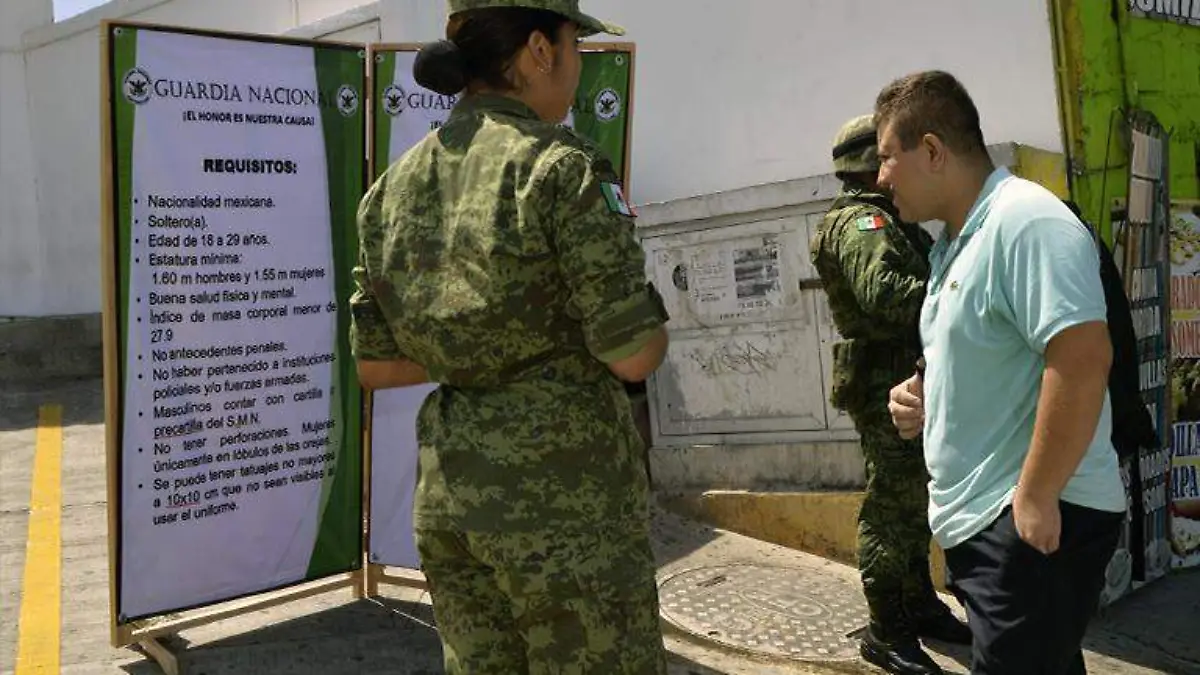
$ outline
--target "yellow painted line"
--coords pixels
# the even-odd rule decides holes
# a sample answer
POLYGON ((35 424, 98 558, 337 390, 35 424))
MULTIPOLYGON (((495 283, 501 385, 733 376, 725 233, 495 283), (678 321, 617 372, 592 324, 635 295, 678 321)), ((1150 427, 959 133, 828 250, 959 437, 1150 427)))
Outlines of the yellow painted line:
POLYGON ((20 610, 18 645, 15 675, 58 675, 60 670, 61 606, 61 515, 62 407, 58 405, 45 405, 40 408, 30 506, 30 512, 20 610))

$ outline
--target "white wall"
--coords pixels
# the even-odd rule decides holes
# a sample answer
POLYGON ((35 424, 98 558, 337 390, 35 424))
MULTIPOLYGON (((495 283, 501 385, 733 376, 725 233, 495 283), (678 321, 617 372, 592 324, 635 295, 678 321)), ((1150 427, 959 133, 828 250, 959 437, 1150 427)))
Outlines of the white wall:
POLYGON ((38 225, 36 172, 34 168, 34 146, 31 134, 25 58, 21 38, 26 29, 52 22, 52 0, 0 0, 0 316, 35 314, 41 305, 40 290, 18 282, 32 278, 36 271, 45 267, 38 225))
POLYGON ((639 44, 633 181, 637 201, 667 200, 830 172, 830 143, 838 127, 850 116, 870 112, 877 92, 892 79, 917 70, 941 67, 962 79, 980 109, 987 142, 1023 142, 1048 149, 1061 150, 1050 31, 1045 0, 1010 0, 966 3, 959 0, 792 0, 766 1, 680 0, 672 4, 688 6, 688 16, 637 11, 643 0, 603 0, 590 3, 618 23, 624 21, 639 44), (673 111, 666 116, 647 111, 673 111))
MULTIPOLYGON (((25 31, 15 43, 14 57, 5 54, 0 66, 4 94, 0 119, 5 160, 0 166, 0 280, 0 316, 43 316, 94 313, 101 309, 100 214, 100 19, 111 18, 255 33, 282 33, 363 4, 360 0, 117 0, 70 20, 25 31), (10 101, 8 92, 25 90, 28 82, 29 120, 21 120, 19 106, 10 101)), ((30 0, 0 0, 4 13, 0 25, 8 28, 9 3, 24 3, 30 0)), ((50 0, 43 0, 49 13, 50 0)))
MULTIPOLYGON (((969 3, 958 0, 657 0, 582 0, 584 11, 625 27, 637 47, 637 59, 631 188, 633 200, 644 203, 664 201, 830 172, 829 143, 845 118, 870 112, 876 93, 892 79, 917 70, 941 67, 962 79, 980 109, 987 143, 1019 142, 1061 152, 1050 27, 1046 0, 995 0, 969 3)), ((445 21, 440 0, 384 0, 384 40, 409 41, 441 36, 445 21)))
MULTIPOLYGON (((586 11, 626 26, 638 50, 631 186, 635 202, 659 202, 830 172, 829 142, 843 119, 869 111, 878 90, 891 79, 915 70, 940 66, 962 78, 980 106, 988 143, 1018 142, 1061 151, 1049 25, 1045 0, 997 0, 969 3, 947 0, 583 0, 586 11)), ((4 174, 0 212, 0 316, 90 313, 100 308, 99 225, 98 20, 104 16, 250 32, 303 34, 307 24, 330 25, 326 17, 349 11, 347 29, 378 16, 383 41, 424 41, 442 36, 445 0, 118 0, 107 6, 51 28, 24 33, 38 197, 36 227, 31 224, 28 197, 10 200, 33 190, 29 180, 4 174)), ((6 83, 21 69, 7 64, 0 72, 6 83)), ((18 122, 2 121, 5 129, 20 127, 18 122)))

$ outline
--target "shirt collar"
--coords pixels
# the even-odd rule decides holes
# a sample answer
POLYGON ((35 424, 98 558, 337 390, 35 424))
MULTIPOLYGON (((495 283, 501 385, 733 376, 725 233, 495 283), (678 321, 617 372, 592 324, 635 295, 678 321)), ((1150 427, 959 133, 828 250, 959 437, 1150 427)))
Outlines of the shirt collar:
POLYGON ((950 239, 947 231, 943 230, 930 253, 930 259, 935 267, 948 265, 947 256, 951 257, 981 228, 989 213, 997 191, 1012 175, 1006 167, 1001 166, 995 169, 986 180, 974 204, 968 214, 963 228, 957 237, 950 239))
POLYGON ((1013 176, 1006 167, 1001 166, 996 168, 988 177, 975 203, 970 211, 958 238, 963 239, 968 238, 978 231, 989 214, 995 195, 1002 184, 1013 176))
POLYGON ((506 96, 493 94, 476 94, 464 96, 455 107, 454 114, 466 115, 480 113, 494 112, 535 120, 541 119, 528 105, 514 98, 506 96))

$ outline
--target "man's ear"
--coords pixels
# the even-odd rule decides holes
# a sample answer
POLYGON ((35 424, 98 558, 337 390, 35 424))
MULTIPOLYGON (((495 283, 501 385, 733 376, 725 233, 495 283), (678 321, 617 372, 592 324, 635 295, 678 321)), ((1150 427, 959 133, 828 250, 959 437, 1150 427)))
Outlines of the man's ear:
POLYGON ((921 142, 921 148, 926 157, 930 167, 935 172, 940 171, 944 168, 948 160, 947 149, 942 140, 938 136, 928 133, 923 135, 921 142))

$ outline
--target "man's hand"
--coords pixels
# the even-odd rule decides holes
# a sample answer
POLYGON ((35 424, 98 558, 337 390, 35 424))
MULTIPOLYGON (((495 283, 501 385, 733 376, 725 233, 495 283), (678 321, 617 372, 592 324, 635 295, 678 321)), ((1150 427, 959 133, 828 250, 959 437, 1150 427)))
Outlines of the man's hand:
POLYGON ((1013 516, 1020 538, 1046 556, 1058 550, 1061 530, 1060 495, 1080 464, 1097 430, 1097 422, 1102 412, 1112 356, 1107 326, 1102 320, 1069 327, 1051 339, 1045 353, 1045 365, 1031 445, 1024 462, 1014 498, 1013 516))
POLYGON ((890 392, 888 409, 901 438, 908 440, 919 437, 923 431, 925 418, 923 403, 923 380, 919 375, 915 375, 893 388, 890 392))
POLYGON ((1041 498, 1028 494, 1018 487, 1013 504, 1013 518, 1018 534, 1023 541, 1046 556, 1057 551, 1060 545, 1061 523, 1061 511, 1057 498, 1041 498))

